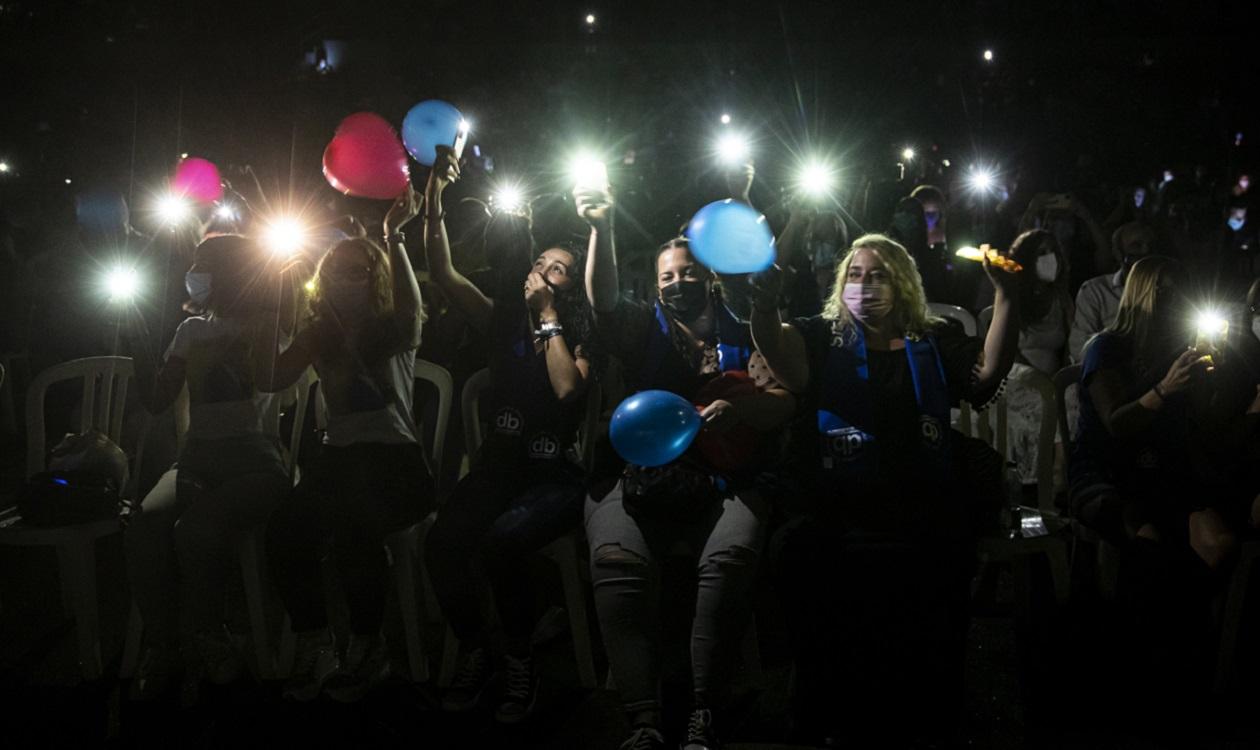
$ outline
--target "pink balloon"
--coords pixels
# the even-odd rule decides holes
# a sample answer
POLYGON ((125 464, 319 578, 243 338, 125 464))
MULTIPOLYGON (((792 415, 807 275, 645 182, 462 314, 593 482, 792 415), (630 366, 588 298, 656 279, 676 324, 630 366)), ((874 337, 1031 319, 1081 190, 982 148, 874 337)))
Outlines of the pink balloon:
POLYGON ((172 191, 190 197, 197 201, 210 203, 221 199, 224 192, 219 171, 213 163, 205 159, 194 157, 181 160, 177 167, 171 182, 172 191))
POLYGON ((365 112, 352 115, 343 120, 323 154, 323 172, 330 185, 344 194, 377 199, 394 199, 406 189, 409 183, 409 168, 406 154, 395 130, 381 116, 365 112))

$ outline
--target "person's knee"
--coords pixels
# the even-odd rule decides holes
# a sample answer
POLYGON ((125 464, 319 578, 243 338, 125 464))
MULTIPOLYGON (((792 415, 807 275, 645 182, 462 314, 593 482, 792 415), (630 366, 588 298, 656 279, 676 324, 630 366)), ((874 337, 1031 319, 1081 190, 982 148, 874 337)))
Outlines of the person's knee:
POLYGON ((628 579, 643 580, 648 576, 650 562, 646 556, 615 542, 600 544, 591 554, 591 568, 593 584, 597 587, 602 583, 628 579))
POLYGON ((1190 524, 1190 544, 1195 553, 1211 568, 1218 568, 1228 559, 1235 549, 1237 542, 1235 535, 1224 524, 1223 520, 1212 511, 1201 511, 1191 515, 1190 524))
POLYGON ((702 578, 708 575, 716 575, 726 578, 735 578, 750 577, 754 574, 761 555, 757 549, 742 544, 733 544, 727 547, 709 552, 699 561, 698 572, 702 578))

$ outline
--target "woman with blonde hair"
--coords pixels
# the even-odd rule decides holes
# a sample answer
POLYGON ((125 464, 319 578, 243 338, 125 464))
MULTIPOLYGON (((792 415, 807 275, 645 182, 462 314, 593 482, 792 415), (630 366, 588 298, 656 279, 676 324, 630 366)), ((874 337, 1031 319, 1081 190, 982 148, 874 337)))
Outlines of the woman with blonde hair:
MULTIPOLYGON (((779 380, 807 406, 795 432, 805 506, 772 542, 777 581, 798 649, 795 717, 800 741, 819 742, 843 725, 847 731, 886 745, 889 726, 917 741, 944 732, 957 720, 956 707, 943 697, 961 694, 961 663, 967 618, 967 587, 974 561, 972 508, 982 489, 991 500, 1000 494, 1000 482, 982 483, 975 470, 975 447, 950 429, 950 406, 964 399, 981 406, 995 395, 1016 354, 1015 276, 984 265, 996 289, 994 319, 985 341, 960 335, 929 314, 920 276, 906 248, 881 234, 859 237, 837 268, 837 282, 821 316, 782 323, 774 302, 777 284, 774 272, 758 278, 759 295, 751 323, 755 343, 779 380), (916 711, 887 712, 908 702, 916 711), (827 580, 826 596, 817 581, 827 580)), ((983 453, 993 480, 995 454, 983 453)))
POLYGON ((275 391, 291 386, 309 366, 314 366, 329 415, 320 458, 310 463, 299 487, 274 513, 268 525, 267 546, 270 565, 298 638, 296 664, 283 692, 288 699, 311 700, 323 690, 336 701, 356 701, 389 674, 389 656, 381 635, 387 581, 384 537, 423 518, 434 506, 431 477, 413 415, 414 368, 423 317, 419 288, 399 229, 419 211, 419 197, 409 188, 385 217, 385 238, 389 253, 367 238, 348 239, 336 245, 319 263, 312 285, 308 315, 291 345, 277 354, 278 341, 256 349, 275 358, 257 368, 271 376, 261 387, 275 391), (329 541, 349 610, 350 637, 340 664, 328 626, 319 561, 329 541))

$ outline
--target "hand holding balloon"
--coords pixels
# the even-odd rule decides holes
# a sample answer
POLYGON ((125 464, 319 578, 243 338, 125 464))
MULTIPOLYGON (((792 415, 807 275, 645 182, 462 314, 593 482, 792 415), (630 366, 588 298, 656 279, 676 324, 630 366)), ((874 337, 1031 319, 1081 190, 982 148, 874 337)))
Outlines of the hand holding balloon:
POLYGON ((616 409, 610 422, 609 435, 614 448, 622 458, 633 464, 648 467, 661 466, 678 458, 689 448, 702 424, 702 419, 692 404, 676 394, 659 390, 649 390, 634 394, 623 401, 616 409))
POLYGON ((707 204, 693 216, 685 230, 692 252, 701 263, 719 274, 746 274, 764 270, 773 264, 776 256, 774 238, 764 217, 749 205, 730 199, 707 204))
POLYGON ((705 430, 720 434, 725 432, 740 423, 734 406, 731 402, 723 399, 716 399, 706 406, 699 413, 705 430))
POLYGON ((389 238, 418 215, 421 209, 422 199, 413 187, 409 184, 404 192, 398 197, 385 216, 383 224, 385 237, 389 238))
POLYGON ((436 148, 436 157, 429 178, 429 189, 439 195, 451 184, 459 180, 461 175, 458 159, 451 147, 442 145, 436 148))
POLYGON ((768 311, 776 309, 782 286, 782 270, 776 263, 765 270, 748 275, 748 282, 752 295, 754 308, 761 311, 768 311))

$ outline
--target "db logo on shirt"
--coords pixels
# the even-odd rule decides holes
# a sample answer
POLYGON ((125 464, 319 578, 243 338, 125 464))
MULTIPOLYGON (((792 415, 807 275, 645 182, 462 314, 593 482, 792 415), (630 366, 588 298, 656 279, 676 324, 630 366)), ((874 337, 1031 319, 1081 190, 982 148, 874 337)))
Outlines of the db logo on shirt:
POLYGON ((518 437, 521 433, 523 425, 523 420, 520 414, 517 410, 509 408, 504 408, 497 413, 495 419, 495 430, 499 433, 518 437))
POLYGON ((932 448, 940 448, 942 440, 942 431, 940 421, 932 416, 922 415, 920 418, 921 435, 932 448))
POLYGON ((828 434, 830 454, 847 461, 854 459, 864 446, 866 439, 865 434, 857 428, 849 427, 828 434))
POLYGON ((548 433, 539 433, 530 442, 528 448, 528 454, 530 458, 543 459, 553 459, 559 457, 560 453, 560 445, 558 440, 552 435, 548 433))

